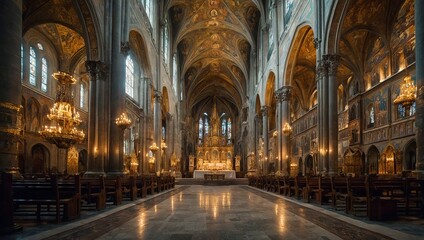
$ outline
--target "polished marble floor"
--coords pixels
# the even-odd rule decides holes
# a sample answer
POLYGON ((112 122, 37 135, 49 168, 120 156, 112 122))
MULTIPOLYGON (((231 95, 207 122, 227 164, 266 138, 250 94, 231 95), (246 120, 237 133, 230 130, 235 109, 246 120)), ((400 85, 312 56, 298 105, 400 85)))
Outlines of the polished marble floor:
POLYGON ((52 225, 44 226, 44 231, 36 228, 6 238, 11 239, 152 239, 156 240, 163 239, 290 239, 424 239, 424 228, 418 225, 404 231, 397 230, 389 225, 369 223, 351 218, 317 206, 296 201, 246 186, 208 186, 194 185, 192 186, 179 186, 173 190, 133 202, 93 216, 85 216, 81 220, 56 226, 52 225))

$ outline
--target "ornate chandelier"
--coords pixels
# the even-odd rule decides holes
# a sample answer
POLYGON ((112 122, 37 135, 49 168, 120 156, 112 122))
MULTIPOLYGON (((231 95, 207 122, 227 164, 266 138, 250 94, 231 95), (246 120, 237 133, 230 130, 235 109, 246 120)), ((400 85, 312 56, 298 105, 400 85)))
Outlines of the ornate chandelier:
POLYGON ((50 126, 45 126, 39 133, 49 142, 56 145, 59 148, 63 148, 67 149, 76 143, 81 142, 85 136, 84 132, 76 128, 81 122, 79 113, 76 110, 73 104, 73 97, 71 89, 71 84, 76 84, 76 79, 67 73, 62 72, 58 72, 51 75, 58 81, 57 90, 56 101, 50 110, 50 114, 47 114, 47 117, 51 122, 50 126))
POLYGON ((417 88, 412 80, 410 76, 406 76, 403 82, 400 87, 400 92, 399 96, 395 99, 394 100, 394 104, 402 104, 403 107, 408 108, 415 102, 416 96, 416 92, 417 88))
POLYGON ((284 125, 282 130, 283 134, 287 136, 291 134, 292 130, 292 129, 289 123, 287 121, 284 125))
POLYGON ((115 122, 117 126, 123 129, 125 129, 129 127, 132 123, 131 119, 129 118, 125 112, 123 112, 119 117, 115 119, 115 122))

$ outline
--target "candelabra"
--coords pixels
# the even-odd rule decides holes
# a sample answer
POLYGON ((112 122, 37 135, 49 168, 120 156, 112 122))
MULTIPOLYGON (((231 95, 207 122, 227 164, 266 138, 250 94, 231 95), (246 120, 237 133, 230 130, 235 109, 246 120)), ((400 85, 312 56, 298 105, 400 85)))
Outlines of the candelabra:
POLYGON ((79 113, 76 110, 74 106, 71 85, 76 83, 76 79, 67 73, 62 72, 58 72, 51 75, 58 81, 57 90, 56 101, 50 110, 50 114, 47 114, 47 117, 51 122, 50 126, 46 125, 39 133, 49 142, 56 145, 59 148, 67 149, 76 143, 81 142, 85 136, 84 132, 76 128, 81 122, 79 113))

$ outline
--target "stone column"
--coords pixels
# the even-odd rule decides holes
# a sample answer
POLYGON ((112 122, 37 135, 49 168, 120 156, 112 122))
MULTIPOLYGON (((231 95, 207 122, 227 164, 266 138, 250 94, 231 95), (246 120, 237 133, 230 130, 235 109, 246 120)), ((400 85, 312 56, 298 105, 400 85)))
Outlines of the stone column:
POLYGON ((261 111, 263 119, 263 138, 264 144, 263 151, 263 160, 262 158, 263 164, 263 174, 268 174, 268 166, 269 162, 268 155, 268 141, 269 143, 268 133, 269 129, 268 128, 268 117, 269 107, 267 106, 262 106, 261 111))
POLYGON ((319 144, 318 167, 318 173, 322 173, 327 174, 329 166, 328 159, 329 140, 328 131, 329 126, 328 111, 329 108, 328 103, 328 70, 327 61, 321 60, 318 65, 317 71, 318 85, 318 98, 319 96, 318 115, 319 120, 318 124, 319 144))
POLYGON ((416 137, 417 149, 416 168, 417 178, 424 179, 424 1, 420 0, 415 0, 415 24, 416 54, 416 77, 417 89, 415 126, 416 128, 416 137))
POLYGON ((0 33, 0 46, 0 81, 1 82, 0 95, 0 172, 5 172, 12 173, 15 178, 20 177, 18 158, 18 142, 22 136, 22 108, 21 103, 22 99, 21 86, 21 54, 22 32, 22 0, 11 0, 9 1, 1 1, 0 6, 0 20, 1 24, 0 33))
POLYGON ((153 142, 155 142, 159 148, 159 149, 155 154, 155 170, 156 172, 160 172, 163 168, 161 154, 162 149, 161 148, 161 129, 162 123, 161 112, 162 96, 161 92, 157 91, 155 91, 154 96, 154 110, 153 127, 154 131, 153 142))
POLYGON ((88 132, 87 134, 88 142, 88 154, 87 171, 83 176, 91 177, 95 177, 100 175, 104 175, 104 164, 107 153, 106 148, 107 142, 105 141, 107 138, 106 132, 107 127, 106 120, 105 101, 106 87, 105 89, 107 65, 100 61, 86 61, 86 67, 91 76, 90 80, 89 109, 88 132))
POLYGON ((284 86, 278 90, 278 97, 281 103, 280 102, 281 108, 281 116, 279 121, 279 125, 278 129, 281 134, 279 134, 279 139, 281 136, 281 155, 280 159, 282 160, 282 172, 284 175, 288 175, 288 168, 290 167, 288 161, 291 154, 290 153, 290 134, 286 135, 282 133, 283 126, 288 122, 291 126, 290 119, 290 104, 292 93, 292 87, 290 86, 284 86))
POLYGON ((277 150, 277 156, 276 171, 278 171, 282 174, 282 167, 284 159, 282 153, 282 144, 283 138, 282 127, 284 123, 282 117, 283 114, 281 94, 281 88, 277 90, 276 90, 274 94, 276 99, 277 116, 276 129, 278 133, 277 136, 277 144, 276 142, 277 150))
POLYGON ((259 123, 259 116, 255 114, 253 123, 254 141, 253 148, 254 158, 256 169, 258 175, 259 173, 259 164, 258 159, 259 153, 258 151, 259 147, 258 142, 259 144, 259 127, 258 129, 259 123))
POLYGON ((328 119, 327 123, 328 127, 328 173, 333 176, 338 174, 338 123, 337 100, 337 81, 336 77, 338 66, 339 66, 340 58, 338 55, 332 55, 328 54, 323 56, 323 59, 328 67, 328 110, 328 119))
POLYGON ((109 100, 110 104, 109 127, 109 155, 107 173, 113 175, 124 175, 123 152, 123 134, 122 129, 115 124, 115 119, 119 117, 125 110, 125 100, 126 96, 125 89, 125 64, 126 56, 129 50, 129 46, 128 42, 122 42, 121 29, 123 25, 123 1, 112 1, 112 11, 110 11, 112 20, 111 39, 111 69, 110 92, 110 98, 109 100))

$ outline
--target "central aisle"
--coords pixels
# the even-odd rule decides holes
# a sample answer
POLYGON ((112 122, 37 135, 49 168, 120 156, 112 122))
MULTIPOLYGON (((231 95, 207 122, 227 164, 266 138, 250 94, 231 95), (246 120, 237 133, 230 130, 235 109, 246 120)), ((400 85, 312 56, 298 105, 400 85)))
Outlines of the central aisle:
POLYGON ((287 210, 284 202, 275 203, 262 197, 247 187, 235 186, 191 186, 148 208, 143 208, 136 217, 106 233, 99 238, 104 239, 208 239, 339 239, 338 237, 305 219, 287 210))

